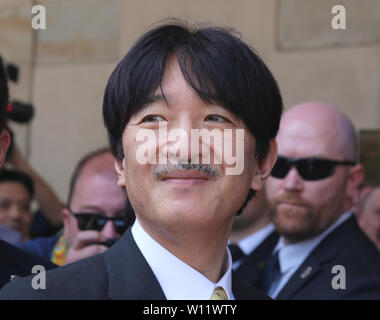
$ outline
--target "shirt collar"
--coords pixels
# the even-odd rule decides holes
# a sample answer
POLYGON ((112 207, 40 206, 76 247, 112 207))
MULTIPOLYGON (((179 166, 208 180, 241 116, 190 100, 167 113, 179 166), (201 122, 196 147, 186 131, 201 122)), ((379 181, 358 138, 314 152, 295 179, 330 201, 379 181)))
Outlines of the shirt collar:
POLYGON ((230 300, 234 299, 232 291, 232 259, 229 250, 226 248, 226 260, 227 265, 223 276, 217 283, 213 283, 202 274, 190 266, 179 259, 153 239, 142 227, 137 218, 131 230, 134 239, 138 247, 152 270, 162 289, 165 295, 168 300, 209 300, 215 288, 219 286, 223 288, 230 300))
POLYGON ((282 274, 287 272, 291 269, 299 267, 307 257, 320 242, 330 233, 345 221, 352 215, 352 212, 346 212, 339 217, 335 223, 334 223, 322 233, 315 237, 301 242, 289 244, 286 245, 282 236, 280 238, 272 254, 279 252, 279 263, 282 274))
POLYGON ((271 223, 266 226, 241 240, 238 244, 241 249, 244 253, 245 255, 249 255, 252 251, 256 249, 269 234, 275 230, 275 226, 271 223))

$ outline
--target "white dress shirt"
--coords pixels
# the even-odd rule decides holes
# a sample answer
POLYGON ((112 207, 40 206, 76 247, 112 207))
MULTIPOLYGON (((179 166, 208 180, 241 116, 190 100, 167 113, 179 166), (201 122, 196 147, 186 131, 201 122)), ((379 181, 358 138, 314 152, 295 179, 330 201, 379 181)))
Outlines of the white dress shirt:
MULTIPOLYGON (((271 223, 246 237, 241 240, 237 244, 246 256, 248 255, 258 247, 275 229, 274 225, 271 223)), ((239 259, 233 263, 233 268, 234 270, 245 260, 243 259, 239 259)))
POLYGON ((273 255, 279 250, 279 262, 281 274, 280 278, 271 285, 267 294, 273 298, 276 298, 280 291, 281 291, 288 281, 313 250, 317 247, 320 242, 330 233, 349 218, 350 218, 353 212, 346 212, 339 217, 336 222, 332 224, 329 228, 319 235, 313 238, 300 242, 288 244, 285 244, 283 236, 281 236, 272 254, 273 255))
POLYGON ((190 266, 179 259, 153 239, 142 227, 137 218, 131 230, 134 239, 138 247, 152 270, 162 289, 164 294, 168 300, 209 300, 211 297, 215 288, 219 286, 223 288, 230 300, 234 299, 232 291, 232 259, 229 251, 226 247, 226 255, 227 266, 222 269, 227 270, 222 277, 217 283, 213 283, 202 274, 190 266))

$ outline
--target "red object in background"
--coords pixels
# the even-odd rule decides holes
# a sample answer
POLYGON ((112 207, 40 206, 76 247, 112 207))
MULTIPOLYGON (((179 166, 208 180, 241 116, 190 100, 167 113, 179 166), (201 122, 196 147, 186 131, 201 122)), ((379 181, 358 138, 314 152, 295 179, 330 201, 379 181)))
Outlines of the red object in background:
POLYGON ((13 107, 11 103, 9 103, 7 108, 7 112, 9 112, 13 110, 13 107))

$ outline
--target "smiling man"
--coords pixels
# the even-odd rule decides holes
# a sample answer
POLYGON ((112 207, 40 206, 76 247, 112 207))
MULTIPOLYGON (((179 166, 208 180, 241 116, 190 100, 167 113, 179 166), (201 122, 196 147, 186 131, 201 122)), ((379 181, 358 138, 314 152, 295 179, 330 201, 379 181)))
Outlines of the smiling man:
POLYGON ((232 274, 230 254, 226 246, 235 215, 253 195, 255 190, 261 189, 273 166, 277 155, 276 135, 282 110, 282 99, 275 80, 263 62, 246 44, 226 30, 218 28, 190 28, 177 22, 157 27, 141 37, 112 73, 105 92, 103 107, 104 118, 116 160, 115 165, 119 176, 118 185, 128 190, 128 196, 136 214, 136 222, 115 245, 105 253, 64 267, 47 275, 47 289, 42 292, 32 290, 27 279, 18 281, 4 289, 1 294, 2 298, 95 299, 262 299, 267 297, 256 289, 242 283, 232 274), (194 141, 193 129, 220 133, 222 145, 214 137, 208 141, 203 135, 194 141), (233 174, 226 169, 236 166, 227 155, 239 155, 243 170, 240 174, 233 174), (138 138, 143 129, 155 138, 147 143, 138 138), (141 163, 138 151, 145 142, 147 162, 141 163), (166 127, 169 136, 177 136, 174 140, 160 137, 159 128, 166 127))

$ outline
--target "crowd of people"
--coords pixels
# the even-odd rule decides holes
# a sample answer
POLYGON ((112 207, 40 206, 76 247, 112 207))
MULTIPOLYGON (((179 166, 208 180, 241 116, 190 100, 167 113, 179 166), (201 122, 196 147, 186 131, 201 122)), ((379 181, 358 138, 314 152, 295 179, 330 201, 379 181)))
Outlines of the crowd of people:
POLYGON ((9 299, 233 299, 380 299, 380 186, 363 186, 365 169, 360 163, 356 131, 351 120, 335 107, 319 101, 302 102, 283 111, 283 103, 276 80, 259 56, 245 43, 231 32, 220 28, 190 26, 176 22, 159 26, 143 34, 114 70, 107 84, 103 104, 104 121, 109 135, 110 147, 93 151, 82 158, 72 173, 66 204, 62 203, 52 189, 23 157, 15 145, 7 155, 10 138, 5 121, 8 97, 6 74, 0 61, 0 165, 6 164, 0 171, 0 234, 4 241, 0 241, 0 299, 9 299), (226 145, 243 149, 241 174, 226 174, 233 163, 215 160, 221 153, 217 146, 202 136, 200 145, 194 150, 191 131, 196 129, 231 133, 236 142, 226 145), (45 290, 37 290, 31 286, 31 270, 34 265, 43 265, 47 270, 45 290), (138 134, 148 131, 156 135, 144 145, 146 164, 138 160, 143 142, 138 134), (180 129, 184 132, 163 141, 158 133, 163 126, 169 130, 180 129), (215 156, 211 163, 195 161, 206 154, 215 156), (240 128, 244 139, 239 143, 240 128), (41 232, 41 219, 45 227, 41 232))

